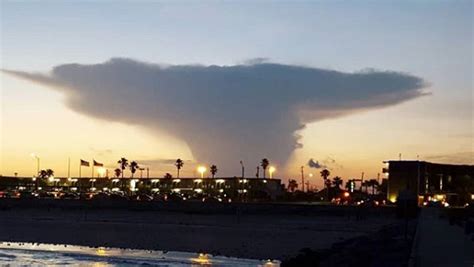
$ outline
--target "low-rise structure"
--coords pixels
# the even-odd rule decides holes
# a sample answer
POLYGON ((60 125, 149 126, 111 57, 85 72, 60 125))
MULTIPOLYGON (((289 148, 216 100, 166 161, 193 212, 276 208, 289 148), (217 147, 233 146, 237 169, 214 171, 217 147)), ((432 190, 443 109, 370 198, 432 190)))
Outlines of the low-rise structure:
POLYGON ((16 190, 31 191, 35 190, 55 191, 87 192, 114 191, 150 193, 158 193, 165 194, 178 193, 186 195, 226 196, 224 197, 237 200, 270 199, 274 199, 283 193, 283 188, 280 179, 242 178, 233 177, 213 178, 104 178, 57 178, 53 177, 44 179, 27 177, 0 177, 0 190, 16 190))
POLYGON ((459 200, 468 201, 464 198, 471 198, 474 193, 473 185, 474 185, 474 165, 465 165, 443 164, 420 161, 391 160, 384 162, 387 166, 382 170, 388 177, 388 192, 387 197, 391 202, 395 202, 400 191, 408 191, 417 195, 420 203, 426 200, 444 201, 450 198, 455 198, 459 200))

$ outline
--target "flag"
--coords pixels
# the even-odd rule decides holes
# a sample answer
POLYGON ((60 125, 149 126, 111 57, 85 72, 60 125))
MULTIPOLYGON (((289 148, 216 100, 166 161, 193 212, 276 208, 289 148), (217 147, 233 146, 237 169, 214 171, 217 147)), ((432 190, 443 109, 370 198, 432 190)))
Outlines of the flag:
POLYGON ((100 163, 94 160, 93 161, 93 165, 96 166, 103 167, 103 163, 100 163))
POLYGON ((89 167, 90 166, 89 162, 81 159, 80 161, 80 165, 82 166, 86 166, 89 167))

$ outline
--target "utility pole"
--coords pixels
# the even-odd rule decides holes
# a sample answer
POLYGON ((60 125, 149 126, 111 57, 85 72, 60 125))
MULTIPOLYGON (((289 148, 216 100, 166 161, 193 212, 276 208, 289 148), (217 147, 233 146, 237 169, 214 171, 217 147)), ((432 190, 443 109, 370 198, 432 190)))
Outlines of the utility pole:
POLYGON ((68 178, 70 178, 70 157, 68 157, 68 178))
POLYGON ((302 186, 302 192, 306 191, 305 190, 304 181, 304 166, 301 166, 301 172, 302 186))

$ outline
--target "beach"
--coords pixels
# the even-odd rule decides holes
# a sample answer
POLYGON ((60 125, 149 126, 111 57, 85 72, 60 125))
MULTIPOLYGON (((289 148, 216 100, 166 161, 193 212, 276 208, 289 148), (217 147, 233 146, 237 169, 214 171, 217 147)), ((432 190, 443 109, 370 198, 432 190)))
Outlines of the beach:
POLYGON ((274 259, 281 260, 295 256, 302 248, 321 249, 330 247, 333 243, 376 232, 382 227, 396 221, 392 211, 387 209, 371 210, 361 213, 353 207, 334 207, 303 205, 280 206, 261 204, 246 204, 237 209, 235 205, 208 205, 180 203, 168 206, 162 203, 151 203, 161 207, 155 209, 108 206, 99 208, 85 205, 81 208, 81 203, 66 204, 52 201, 34 208, 27 208, 15 202, 0 202, 0 240, 5 241, 49 243, 141 249, 190 252, 201 252, 215 255, 254 259, 274 259))

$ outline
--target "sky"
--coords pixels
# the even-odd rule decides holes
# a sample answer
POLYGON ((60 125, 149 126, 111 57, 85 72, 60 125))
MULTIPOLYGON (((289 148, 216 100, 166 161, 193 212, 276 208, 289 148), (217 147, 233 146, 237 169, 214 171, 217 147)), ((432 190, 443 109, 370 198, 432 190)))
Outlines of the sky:
POLYGON ((304 166, 307 174, 314 173, 311 183, 321 187, 322 181, 318 174, 323 166, 345 179, 359 176, 376 177, 387 159, 418 159, 439 162, 473 164, 473 6, 472 1, 328 1, 295 2, 271 1, 199 2, 109 1, 1 1, 1 141, 0 175, 32 176, 37 168, 30 153, 40 156, 41 168, 53 168, 58 176, 68 175, 68 157, 71 161, 70 176, 77 176, 79 158, 103 162, 110 170, 117 166, 116 162, 122 155, 150 168, 151 176, 161 176, 166 172, 175 173, 172 161, 178 157, 186 160, 183 175, 194 176, 197 164, 217 164, 220 176, 240 175, 240 161, 243 156, 247 175, 254 176, 259 159, 266 156, 277 169, 275 176, 286 178, 299 176, 300 166, 304 166), (202 93, 190 95, 194 87, 202 93), (157 72, 165 78, 156 80, 157 72), (246 107, 238 110, 237 102, 246 107), (255 114, 255 121, 248 119, 255 114))

